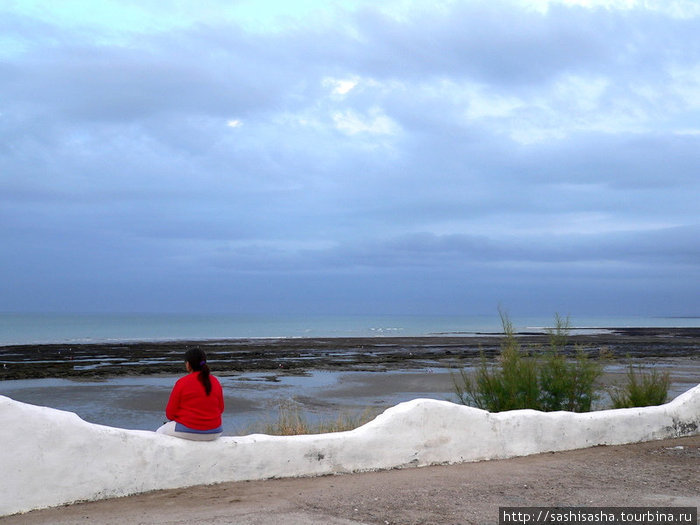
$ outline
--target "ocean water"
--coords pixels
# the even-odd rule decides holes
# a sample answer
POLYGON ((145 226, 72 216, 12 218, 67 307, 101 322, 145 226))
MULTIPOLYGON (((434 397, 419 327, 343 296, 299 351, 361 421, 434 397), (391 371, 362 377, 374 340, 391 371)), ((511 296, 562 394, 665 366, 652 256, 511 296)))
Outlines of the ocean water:
MULTIPOLYGON (((425 336, 448 334, 469 336, 478 333, 497 333, 502 330, 498 314, 478 316, 331 316, 194 315, 178 314, 28 314, 0 313, 0 345, 47 343, 78 343, 85 342, 188 340, 254 338, 345 337, 425 336)), ((571 317, 570 324, 573 329, 628 327, 700 327, 700 317, 571 317)), ((519 317, 511 315, 511 320, 516 331, 542 331, 553 324, 553 317, 519 317)))

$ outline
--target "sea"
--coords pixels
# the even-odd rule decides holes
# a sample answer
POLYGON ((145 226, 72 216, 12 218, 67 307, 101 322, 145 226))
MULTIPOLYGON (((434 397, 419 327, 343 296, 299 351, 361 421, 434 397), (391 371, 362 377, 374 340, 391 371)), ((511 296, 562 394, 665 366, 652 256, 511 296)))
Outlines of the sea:
MULTIPOLYGON (((467 336, 488 333, 500 333, 502 329, 499 315, 445 316, 423 315, 251 315, 229 314, 177 314, 131 313, 127 314, 29 313, 0 313, 0 346, 20 344, 156 341, 268 338, 361 337, 456 335, 467 336)), ((700 327, 700 317, 596 316, 569 316, 571 331, 627 327, 700 327)), ((544 331, 554 323, 554 316, 536 316, 520 317, 509 315, 515 330, 531 332, 544 331)))

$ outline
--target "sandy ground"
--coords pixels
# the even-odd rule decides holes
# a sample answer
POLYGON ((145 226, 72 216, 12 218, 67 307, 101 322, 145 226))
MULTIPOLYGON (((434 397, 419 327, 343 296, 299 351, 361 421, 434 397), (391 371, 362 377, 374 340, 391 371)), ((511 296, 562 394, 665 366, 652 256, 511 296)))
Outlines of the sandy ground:
POLYGON ((157 492, 123 498, 74 505, 0 518, 0 525, 149 524, 282 524, 286 525, 401 524, 497 524, 499 506, 700 506, 700 436, 620 446, 603 446, 567 452, 551 453, 512 459, 346 475, 231 483, 157 492))

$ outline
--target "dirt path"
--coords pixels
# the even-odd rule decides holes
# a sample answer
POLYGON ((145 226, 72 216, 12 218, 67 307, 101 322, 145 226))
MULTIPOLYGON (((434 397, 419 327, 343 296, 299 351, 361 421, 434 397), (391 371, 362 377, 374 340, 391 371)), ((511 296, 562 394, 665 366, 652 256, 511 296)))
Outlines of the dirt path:
POLYGON ((149 524, 282 524, 286 525, 413 524, 497 524, 498 506, 700 506, 700 436, 630 445, 601 447, 503 460, 336 476, 229 483, 178 490, 161 491, 124 498, 75 505, 40 511, 0 519, 0 525, 149 524))

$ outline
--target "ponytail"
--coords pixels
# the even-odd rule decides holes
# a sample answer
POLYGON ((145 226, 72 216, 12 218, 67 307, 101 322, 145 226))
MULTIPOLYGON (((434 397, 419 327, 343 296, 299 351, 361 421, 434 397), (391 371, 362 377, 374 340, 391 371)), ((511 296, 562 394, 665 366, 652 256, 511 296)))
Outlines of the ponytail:
POLYGON ((206 353, 197 346, 186 351, 185 356, 185 360, 190 366, 193 371, 200 372, 198 378, 204 387, 207 396, 211 393, 212 387, 210 377, 210 369, 207 363, 206 353))

